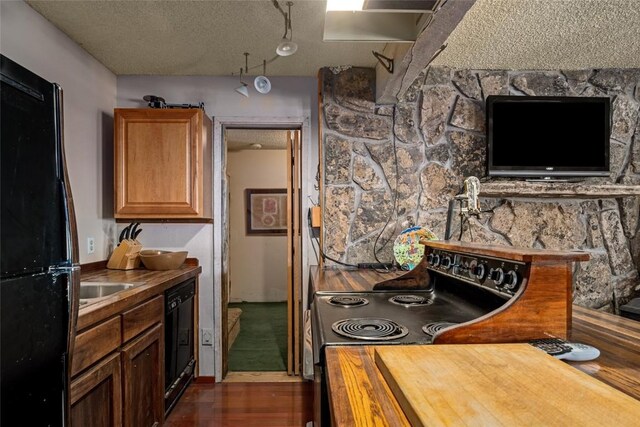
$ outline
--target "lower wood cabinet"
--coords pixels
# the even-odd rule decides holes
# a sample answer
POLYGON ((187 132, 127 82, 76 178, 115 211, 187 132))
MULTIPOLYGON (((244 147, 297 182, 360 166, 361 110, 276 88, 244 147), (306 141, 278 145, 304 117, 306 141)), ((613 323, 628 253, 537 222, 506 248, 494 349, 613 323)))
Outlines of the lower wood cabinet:
POLYGON ((121 361, 119 352, 108 357, 86 372, 71 382, 70 392, 71 408, 71 427, 118 427, 122 426, 122 403, 121 392, 122 388, 121 375, 121 361))
POLYGON ((122 348, 122 362, 124 382, 123 391, 123 418, 125 427, 149 427, 162 425, 164 417, 164 371, 163 360, 164 356, 163 329, 161 323, 122 348))
POLYGON ((155 427, 162 426, 164 419, 164 297, 160 295, 82 331, 77 334, 72 361, 70 394, 71 406, 71 427, 155 427))

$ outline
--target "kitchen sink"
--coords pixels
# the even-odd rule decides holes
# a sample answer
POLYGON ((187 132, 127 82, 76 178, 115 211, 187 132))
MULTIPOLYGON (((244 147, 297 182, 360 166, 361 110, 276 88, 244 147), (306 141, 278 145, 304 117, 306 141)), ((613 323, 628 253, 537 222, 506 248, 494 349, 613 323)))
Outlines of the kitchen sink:
POLYGON ((80 306, 83 306, 92 303, 121 291, 129 289, 137 285, 134 283, 124 283, 102 282, 80 282, 79 300, 80 306))

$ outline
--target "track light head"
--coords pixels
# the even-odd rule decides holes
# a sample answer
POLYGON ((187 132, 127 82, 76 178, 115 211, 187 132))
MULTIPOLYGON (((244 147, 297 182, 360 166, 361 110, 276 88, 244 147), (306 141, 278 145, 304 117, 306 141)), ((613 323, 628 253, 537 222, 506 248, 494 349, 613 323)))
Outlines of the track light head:
POLYGON ((267 77, 263 76, 259 76, 254 79, 254 86, 258 92, 262 94, 266 94, 270 92, 271 88, 271 83, 269 79, 267 77))
POLYGON ((249 96, 248 86, 246 83, 242 83, 240 87, 235 88, 235 91, 244 96, 248 98, 249 96))
POLYGON ((294 42, 284 37, 278 45, 276 49, 276 53, 280 56, 289 56, 294 54, 298 50, 298 45, 294 42))

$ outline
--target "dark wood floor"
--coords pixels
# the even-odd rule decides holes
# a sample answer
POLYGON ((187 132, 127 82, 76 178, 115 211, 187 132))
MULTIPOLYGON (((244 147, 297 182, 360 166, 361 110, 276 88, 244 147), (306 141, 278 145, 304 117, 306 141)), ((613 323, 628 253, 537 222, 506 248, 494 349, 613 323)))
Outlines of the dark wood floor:
POLYGON ((165 422, 164 427, 219 426, 267 426, 272 427, 305 426, 306 422, 311 420, 313 415, 313 392, 312 383, 307 382, 283 383, 253 383, 244 383, 191 384, 165 422))

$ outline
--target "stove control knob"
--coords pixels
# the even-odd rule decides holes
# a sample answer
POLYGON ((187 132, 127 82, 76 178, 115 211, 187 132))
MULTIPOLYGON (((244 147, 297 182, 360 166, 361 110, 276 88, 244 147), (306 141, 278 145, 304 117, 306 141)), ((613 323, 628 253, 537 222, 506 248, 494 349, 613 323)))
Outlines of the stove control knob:
POLYGON ((440 264, 440 255, 436 254, 433 256, 433 260, 432 265, 436 267, 440 264))
POLYGON ((502 284, 504 280, 504 273, 502 269, 501 268, 497 268, 495 269, 491 269, 489 273, 489 278, 498 286, 502 285, 502 284))
POLYGON ((433 265, 434 255, 433 253, 429 253, 427 256, 427 262, 431 265, 433 265))
POLYGON ((485 276, 486 272, 486 268, 485 268, 484 264, 479 264, 475 266, 474 266, 471 271, 471 275, 475 278, 479 280, 483 280, 485 276))
POLYGON ((445 269, 449 269, 451 266, 452 262, 451 257, 447 256, 445 256, 442 261, 442 267, 445 269))
POLYGON ((517 272, 513 270, 509 270, 505 275, 504 279, 505 287, 508 290, 514 290, 519 283, 520 280, 517 272))

